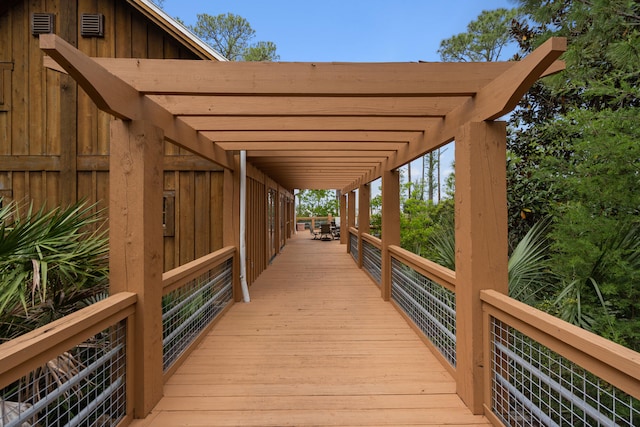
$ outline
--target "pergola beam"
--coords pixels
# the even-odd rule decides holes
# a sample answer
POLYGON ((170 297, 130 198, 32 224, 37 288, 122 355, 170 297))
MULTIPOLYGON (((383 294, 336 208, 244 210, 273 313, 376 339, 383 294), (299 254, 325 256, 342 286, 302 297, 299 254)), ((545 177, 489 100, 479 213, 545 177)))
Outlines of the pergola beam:
POLYGON ((239 95, 354 96, 470 96, 513 66, 513 62, 461 63, 291 63, 189 61, 177 60, 95 58, 95 61, 110 72, 118 76, 141 93, 150 94, 197 95, 239 95))
POLYGON ((422 132, 401 131, 388 132, 390 131, 204 131, 202 133, 212 140, 218 143, 229 142, 247 142, 254 141, 258 142, 283 141, 300 142, 300 141, 373 142, 377 141, 382 142, 407 142, 413 140, 419 136, 422 132))
POLYGON ((420 131, 439 122, 443 118, 396 116, 392 117, 384 116, 362 116, 348 115, 320 116, 316 115, 306 116, 289 115, 285 116, 202 116, 181 116, 182 120, 195 129, 201 131, 420 131))
POLYGON ((216 116, 368 116, 442 117, 456 107, 465 102, 468 96, 387 96, 300 96, 254 95, 250 96, 162 95, 147 95, 175 115, 196 116, 216 116))
POLYGON ((384 151, 390 150, 394 152, 409 143, 407 142, 369 141, 333 141, 313 140, 304 142, 296 141, 250 141, 224 142, 216 143, 226 150, 234 150, 288 152, 307 151, 311 150, 316 151, 334 151, 337 157, 344 151, 362 150, 371 151, 379 150, 384 151))

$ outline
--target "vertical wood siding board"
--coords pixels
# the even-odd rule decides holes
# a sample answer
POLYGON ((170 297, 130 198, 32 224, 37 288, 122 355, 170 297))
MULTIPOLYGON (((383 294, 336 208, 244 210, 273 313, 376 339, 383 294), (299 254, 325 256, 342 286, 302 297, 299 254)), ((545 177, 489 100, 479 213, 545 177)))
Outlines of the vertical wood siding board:
POLYGON ((164 56, 164 40, 163 33, 160 28, 153 24, 149 24, 147 28, 148 33, 147 37, 148 41, 148 58, 153 59, 162 59, 164 56))
MULTIPOLYGON (((29 43, 25 45, 28 52, 28 78, 29 94, 27 104, 29 115, 28 126, 29 154, 36 155, 44 154, 45 150, 46 128, 45 122, 46 94, 44 90, 45 80, 45 70, 42 64, 42 52, 39 47, 39 42, 37 37, 30 36, 29 43)), ((43 0, 31 0, 30 7, 32 12, 49 12, 46 7, 46 2, 43 0)))
MULTIPOLYGON (((121 58, 131 58, 131 9, 126 3, 117 1, 115 5, 113 21, 112 25, 114 29, 114 34, 115 56, 121 58)), ((109 22, 105 22, 105 26, 109 26, 109 22)))
POLYGON ((194 172, 180 172, 179 186, 180 188, 180 197, 179 201, 180 211, 180 215, 179 220, 181 228, 181 235, 178 241, 180 261, 179 266, 194 259, 194 226, 193 221, 194 199, 194 172))
POLYGON ((28 181, 27 187, 30 198, 33 203, 33 207, 36 211, 43 206, 43 193, 42 188, 43 184, 41 171, 27 171, 28 181))
MULTIPOLYGON (((79 105, 79 133, 81 136, 79 151, 82 154, 94 155, 99 154, 98 147, 98 117, 101 114, 95 104, 83 90, 79 105)), ((80 37, 78 40, 78 49, 87 55, 93 57, 97 56, 97 42, 95 38, 80 37)), ((96 10, 96 2, 93 0, 79 0, 78 12, 82 13, 86 11, 96 10)))
POLYGON ((222 181, 223 174, 218 171, 211 173, 211 191, 210 195, 211 199, 211 226, 210 228, 211 234, 210 238, 213 251, 223 248, 222 235, 222 190, 223 190, 222 181))
POLYGON ((132 11, 131 16, 131 51, 132 57, 139 58, 146 58, 148 54, 147 51, 147 36, 146 23, 141 14, 136 11, 132 11))
POLYGON ((209 211, 207 192, 208 193, 206 172, 194 172, 194 216, 193 220, 194 228, 194 260, 207 254, 209 231, 209 224, 207 212, 209 211))
MULTIPOLYGON (((169 271, 175 267, 175 231, 173 236, 164 236, 164 272, 169 271)), ((163 189, 166 191, 175 190, 174 181, 174 172, 165 170, 163 174, 164 178, 163 189)), ((177 207, 173 208, 177 210, 177 207)), ((176 228, 174 225, 174 229, 176 228)))
POLYGON ((12 10, 11 33, 12 31, 11 48, 13 55, 14 64, 13 66, 11 100, 12 108, 11 141, 12 145, 11 150, 11 154, 16 155, 23 155, 29 153, 27 133, 28 115, 27 103, 28 91, 28 82, 27 73, 28 67, 25 47, 28 42, 28 37, 30 37, 29 20, 29 9, 26 2, 21 2, 16 4, 12 10))
MULTIPOLYGON (((3 107, 6 111, 0 113, 0 154, 10 154, 10 137, 11 131, 10 127, 11 121, 11 85, 12 71, 8 70, 0 71, 2 75, 0 79, 3 107)), ((12 53, 12 32, 11 19, 12 13, 10 9, 8 12, 0 15, 0 40, 5 41, 0 44, 0 61, 7 62, 13 62, 12 53)))
MULTIPOLYGON (((47 86, 56 102, 47 101, 47 128, 49 133, 48 137, 52 143, 48 150, 49 154, 60 154, 60 172, 56 174, 57 188, 58 192, 55 198, 61 206, 67 206, 77 201, 77 141, 77 84, 74 79, 67 75, 47 70, 47 86)), ((78 45, 77 35, 78 11, 77 1, 54 1, 57 9, 57 33, 68 42, 74 46, 78 45)))

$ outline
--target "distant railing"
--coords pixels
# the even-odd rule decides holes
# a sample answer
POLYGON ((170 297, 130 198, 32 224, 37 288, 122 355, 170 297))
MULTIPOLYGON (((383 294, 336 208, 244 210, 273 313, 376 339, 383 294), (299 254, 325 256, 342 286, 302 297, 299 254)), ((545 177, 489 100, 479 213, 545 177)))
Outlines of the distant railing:
POLYGON ((349 243, 350 253, 356 264, 359 262, 359 258, 358 237, 358 233, 357 229, 353 228, 349 228, 349 243))
POLYGON ((163 326, 163 366, 166 375, 175 363, 199 337, 203 331, 209 327, 219 314, 225 310, 233 299, 233 259, 235 252, 235 247, 227 247, 213 253, 200 258, 163 274, 162 322, 163 326))
POLYGON ((130 400, 127 395, 129 371, 127 367, 127 360, 131 354, 128 350, 128 324, 135 310, 136 294, 124 292, 110 297, 6 343, 0 345, 0 426, 48 425, 116 425, 130 415, 130 400))
POLYGON ((397 246, 389 246, 392 259, 391 274, 391 298, 397 305, 424 335, 424 336, 442 356, 452 369, 456 367, 456 309, 455 286, 455 273, 439 265, 418 256, 397 246))
POLYGON ((368 234, 363 234, 362 236, 363 268, 372 278, 379 287, 381 283, 381 277, 382 255, 381 250, 382 244, 380 239, 368 234))
POLYGON ((483 309, 487 313, 485 329, 488 333, 485 346, 487 355, 485 385, 486 413, 505 425, 532 426, 640 426, 640 354, 574 326, 494 291, 482 291, 483 309))

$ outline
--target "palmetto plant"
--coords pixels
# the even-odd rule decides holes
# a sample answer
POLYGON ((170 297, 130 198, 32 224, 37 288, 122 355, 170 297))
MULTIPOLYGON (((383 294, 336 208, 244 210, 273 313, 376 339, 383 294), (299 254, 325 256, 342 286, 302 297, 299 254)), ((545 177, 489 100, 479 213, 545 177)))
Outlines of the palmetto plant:
POLYGON ((102 221, 101 212, 95 210, 96 206, 80 202, 66 208, 58 208, 48 211, 41 209, 35 212, 30 206, 22 213, 19 204, 12 202, 0 208, 0 340, 9 339, 70 313, 85 305, 87 299, 104 293, 108 284, 108 244, 106 231, 99 228, 102 221))
MULTIPOLYGON (((547 237, 548 228, 550 224, 550 220, 543 220, 532 227, 522 240, 518 244, 510 256, 508 263, 509 295, 513 298, 532 305, 536 302, 538 295, 549 288, 556 280, 555 276, 550 272, 548 264, 548 251, 550 246, 547 237)), ((432 236, 431 245, 436 255, 434 261, 450 269, 455 270, 455 229, 452 220, 444 222, 432 236)))

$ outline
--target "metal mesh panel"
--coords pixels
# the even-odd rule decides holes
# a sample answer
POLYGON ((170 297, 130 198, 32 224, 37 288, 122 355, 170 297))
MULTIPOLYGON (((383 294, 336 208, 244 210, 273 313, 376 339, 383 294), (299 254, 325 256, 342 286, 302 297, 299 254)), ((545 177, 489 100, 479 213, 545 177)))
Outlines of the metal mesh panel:
POLYGON ((97 334, 81 344, 70 349, 31 372, 26 376, 1 390, 0 411, 0 425, 9 426, 115 426, 126 414, 126 321, 124 320, 97 334))
POLYGON ((392 292, 391 297, 412 320, 452 366, 456 367, 456 312, 455 293, 431 280, 394 258, 392 262, 392 292))
POLYGON ((372 277, 374 277, 378 285, 381 283, 381 271, 382 257, 381 250, 369 242, 363 239, 363 268, 370 273, 372 277))
POLYGON ((223 309, 233 297, 232 286, 232 258, 187 283, 183 286, 165 295, 162 302, 163 338, 163 365, 165 372, 187 348, 199 334, 223 309))
POLYGON ((570 361, 497 319, 492 319, 491 330, 492 409, 506 426, 640 426, 640 401, 626 394, 570 361))
POLYGON ((358 243, 358 238, 355 234, 349 233, 349 237, 350 251, 352 257, 357 264, 359 258, 358 243))

